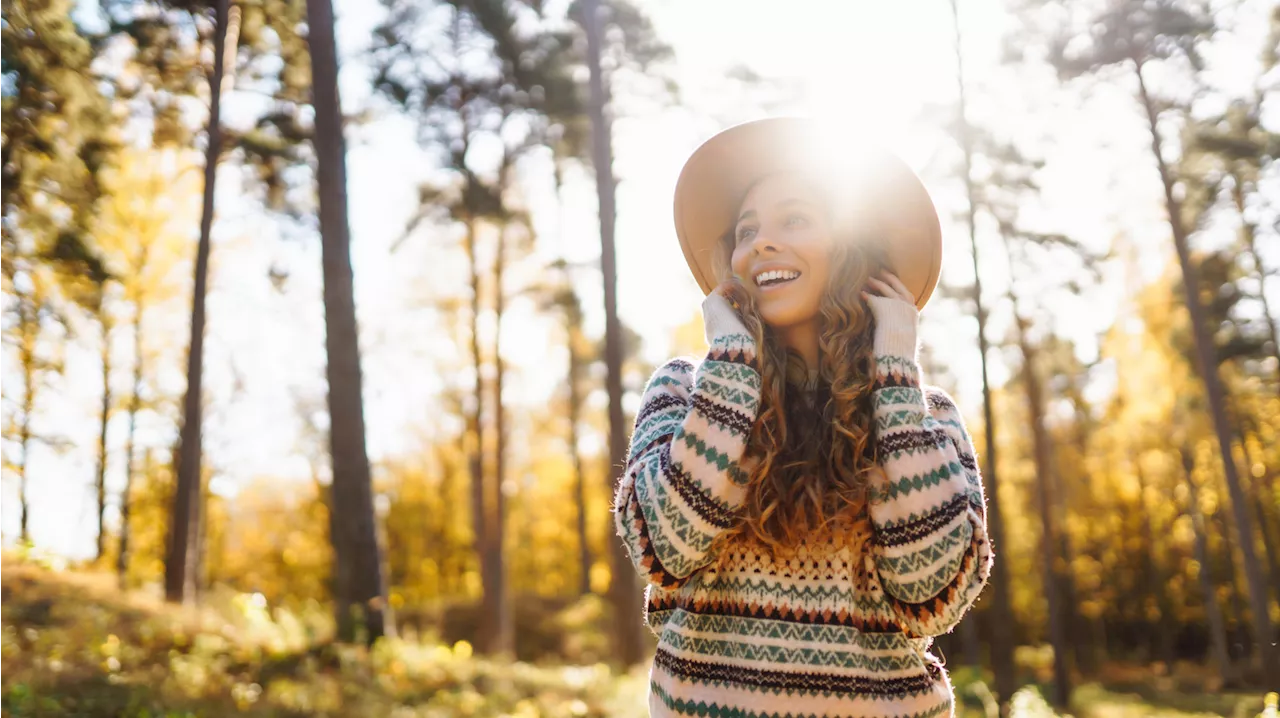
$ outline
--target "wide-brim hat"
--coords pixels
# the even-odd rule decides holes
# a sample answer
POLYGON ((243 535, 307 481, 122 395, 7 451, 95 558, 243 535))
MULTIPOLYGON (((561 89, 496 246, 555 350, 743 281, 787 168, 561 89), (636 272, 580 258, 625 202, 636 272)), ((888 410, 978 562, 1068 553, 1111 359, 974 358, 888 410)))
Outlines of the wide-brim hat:
POLYGON ((704 293, 710 293, 718 283, 716 265, 719 244, 735 224, 737 211, 749 188, 765 176, 780 172, 797 171, 829 185, 831 198, 858 240, 879 243, 880 256, 913 294, 917 308, 923 308, 938 283, 942 252, 940 223, 933 202, 921 181, 903 161, 888 151, 857 141, 811 118, 783 117, 748 122, 723 130, 702 144, 687 160, 676 185, 674 211, 677 235, 690 268, 704 293))

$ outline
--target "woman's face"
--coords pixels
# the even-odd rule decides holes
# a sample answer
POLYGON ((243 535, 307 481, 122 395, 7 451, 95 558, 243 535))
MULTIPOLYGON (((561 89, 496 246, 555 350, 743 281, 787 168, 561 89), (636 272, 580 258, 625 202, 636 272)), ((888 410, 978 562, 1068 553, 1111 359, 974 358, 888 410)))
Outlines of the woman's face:
POLYGON ((833 240, 832 222, 825 202, 817 191, 800 176, 792 174, 776 174, 763 179, 750 190, 741 205, 735 227, 731 266, 734 275, 754 293, 762 320, 777 331, 816 321, 829 279, 829 262, 833 240))

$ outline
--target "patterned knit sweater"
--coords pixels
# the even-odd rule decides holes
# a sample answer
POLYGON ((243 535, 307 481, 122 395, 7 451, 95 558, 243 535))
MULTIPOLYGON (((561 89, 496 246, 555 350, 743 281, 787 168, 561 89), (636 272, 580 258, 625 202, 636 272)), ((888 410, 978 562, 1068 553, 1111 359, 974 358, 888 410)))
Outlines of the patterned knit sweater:
POLYGON ((734 524, 745 498, 744 449, 759 407, 761 383, 753 340, 724 298, 712 293, 703 305, 710 352, 700 365, 676 358, 657 371, 649 382, 638 415, 625 474, 620 478, 614 505, 616 527, 638 571, 647 580, 645 622, 660 638, 650 674, 650 715, 750 718, 773 716, 953 716, 951 685, 942 664, 929 650, 934 636, 950 631, 976 599, 989 576, 993 555, 985 530, 985 501, 971 441, 955 405, 943 391, 921 387, 915 355, 917 312, 908 302, 873 296, 877 377, 873 397, 878 455, 889 481, 868 499, 873 534, 868 549, 858 552, 833 540, 816 541, 781 559, 732 542, 720 563, 711 549, 714 538, 734 524))

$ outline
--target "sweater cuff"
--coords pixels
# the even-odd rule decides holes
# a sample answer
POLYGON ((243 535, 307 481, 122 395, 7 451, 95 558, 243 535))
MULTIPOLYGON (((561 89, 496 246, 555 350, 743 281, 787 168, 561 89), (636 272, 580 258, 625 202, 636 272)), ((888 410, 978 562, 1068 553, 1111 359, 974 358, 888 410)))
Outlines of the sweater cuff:
POLYGON ((705 330, 705 338, 709 346, 714 344, 717 339, 722 339, 736 334, 750 336, 749 332, 739 316, 727 299, 718 293, 713 292, 704 299, 702 306, 705 330))
POLYGON ((916 307, 902 300, 876 296, 869 296, 868 302, 876 321, 873 349, 876 357, 894 356, 915 361, 917 346, 917 328, 919 313, 916 307))

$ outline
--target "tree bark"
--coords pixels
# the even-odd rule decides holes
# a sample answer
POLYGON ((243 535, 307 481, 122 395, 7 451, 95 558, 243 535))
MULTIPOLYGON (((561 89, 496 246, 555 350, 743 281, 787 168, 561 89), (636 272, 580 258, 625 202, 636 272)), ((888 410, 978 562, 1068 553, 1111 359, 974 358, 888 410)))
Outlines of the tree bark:
POLYGON ((1152 526, 1150 509, 1146 499, 1147 477, 1141 466, 1139 458, 1135 456, 1133 460, 1135 472, 1139 487, 1139 509, 1143 542, 1147 549, 1145 556, 1144 571, 1147 582, 1147 591, 1157 606, 1158 616, 1155 620, 1151 620, 1148 628, 1150 641, 1148 648, 1148 658, 1150 662, 1161 661, 1171 669, 1173 659, 1172 628, 1169 622, 1171 611, 1167 595, 1168 581, 1157 555, 1156 546, 1157 540, 1152 526))
MULTIPOLYGON (((1279 601, 1280 599, 1280 547, 1273 535, 1267 509, 1268 503, 1264 497, 1268 488, 1251 476, 1248 488, 1253 510, 1257 517, 1265 557, 1270 588, 1279 601)), ((1233 412, 1239 425, 1239 439, 1243 458, 1247 467, 1254 466, 1254 456, 1249 447, 1248 435, 1251 428, 1256 430, 1256 426, 1248 417, 1247 413, 1238 410, 1233 412)))
MULTIPOLYGON (((96 560, 101 561, 105 553, 106 474, 108 457, 107 439, 112 397, 110 384, 111 362, 110 342, 111 322, 107 315, 105 306, 100 304, 98 308, 102 347, 102 383, 103 387, 100 411, 100 427, 97 450, 97 461, 95 481, 97 504, 97 517, 96 560)), ((105 301, 105 297, 100 295, 99 301, 105 301)), ((105 285, 101 289, 105 296, 105 285)))
MULTIPOLYGON (((592 158, 596 176, 601 242, 601 265, 604 289, 606 386, 609 406, 609 482, 611 494, 615 473, 623 470, 627 454, 626 433, 622 405, 622 345, 621 326, 617 311, 617 273, 614 235, 616 218, 616 186, 612 168, 611 127, 606 112, 608 97, 601 62, 603 35, 600 23, 600 0, 583 0, 583 14, 586 33, 590 91, 589 112, 592 129, 592 158)), ((642 605, 638 577, 620 541, 610 541, 611 577, 609 592, 614 613, 614 657, 624 665, 635 665, 642 658, 642 605)), ((613 516, 609 515, 608 535, 614 535, 613 516)))
MULTIPOLYGON (((125 484, 122 490, 120 504, 120 537, 116 563, 118 582, 122 589, 126 586, 129 567, 131 497, 134 478, 134 459, 136 448, 136 421, 141 405, 140 395, 144 369, 142 333, 144 310, 143 300, 140 296, 135 303, 133 334, 134 346, 134 362, 132 386, 128 414, 128 431, 125 450, 125 484)), ((144 259, 148 248, 144 245, 141 251, 144 259)))
POLYGON ((331 540, 335 551, 335 605, 339 640, 354 641, 361 629, 368 644, 393 631, 389 615, 365 438, 358 326, 355 310, 346 189, 345 144, 338 84, 338 65, 331 0, 307 0, 308 40, 312 70, 319 205, 325 309, 328 394, 332 464, 331 540))
POLYGON ((586 481, 581 454, 578 449, 579 437, 579 425, 581 410, 580 383, 583 363, 578 353, 577 344, 578 328, 572 325, 567 327, 569 340, 568 402, 569 440, 575 483, 576 529, 579 551, 580 578, 579 593, 584 596, 591 593, 591 585, 590 576, 592 560, 587 527, 587 510, 586 481))
POLYGON ((1054 653, 1054 684, 1050 702, 1058 709, 1066 708, 1069 702, 1071 690, 1064 602, 1066 598, 1058 551, 1058 529, 1054 511, 1054 488, 1052 448, 1044 423, 1043 393, 1036 368, 1036 353, 1027 336, 1027 322, 1018 312, 1016 301, 1012 295, 1018 346, 1022 355, 1025 392, 1032 433, 1034 461, 1037 475, 1037 497, 1042 527, 1041 545, 1045 590, 1048 607, 1049 636, 1054 653))
POLYGON ((35 348, 39 332, 39 313, 32 308, 34 297, 19 297, 21 329, 20 362, 22 366, 24 391, 22 405, 22 417, 19 430, 20 452, 22 457, 19 478, 20 522, 20 543, 29 544, 31 540, 29 529, 28 477, 30 450, 32 443, 32 416, 36 402, 38 383, 35 348))
POLYGON ((1227 419, 1225 394, 1218 372, 1215 348, 1209 335, 1203 308, 1200 302, 1198 272, 1190 253, 1188 238, 1175 188, 1176 180, 1165 160, 1158 125, 1158 111, 1146 88, 1142 62, 1135 59, 1134 64, 1140 99, 1147 117, 1152 144, 1152 151, 1163 186, 1171 231, 1183 279, 1184 292, 1196 349, 1196 365, 1206 392, 1234 517, 1241 536, 1250 538, 1240 542, 1249 596, 1250 608, 1258 662, 1264 677, 1272 684, 1280 683, 1280 666, 1277 660, 1264 580, 1252 538, 1254 534, 1248 507, 1232 452, 1231 429, 1227 419))
POLYGON ((503 284, 505 265, 505 253, 508 228, 505 224, 499 229, 494 264, 494 304, 496 328, 493 345, 495 371, 494 380, 494 464, 492 536, 489 547, 491 554, 489 565, 493 572, 492 581, 496 614, 491 614, 494 625, 494 637, 489 653, 515 657, 515 630, 510 591, 510 578, 506 558, 506 496, 504 490, 506 439, 503 394, 505 366, 501 356, 501 326, 505 305, 503 284))
MULTIPOLYGON (((1057 543, 1055 550, 1062 567, 1058 575, 1063 598, 1062 602, 1064 635, 1075 638, 1066 642, 1067 653, 1063 654, 1068 666, 1074 666, 1076 670, 1080 669, 1081 642, 1085 639, 1086 634, 1082 629, 1082 620, 1075 608, 1078 604, 1075 578, 1072 572, 1074 549, 1067 526, 1068 507, 1070 500, 1060 467, 1056 464, 1048 476, 1051 486, 1051 494, 1055 499, 1053 507, 1055 525, 1057 529, 1057 543)), ((1045 429, 1047 438, 1052 448, 1052 438, 1045 429)))
MULTIPOLYGON (((997 476, 996 430, 988 366, 989 345, 986 336, 987 313, 983 301, 976 226, 977 201, 973 177, 973 138, 967 118, 966 89, 963 66, 958 0, 951 0, 955 32, 954 41, 957 64, 957 82, 959 97, 957 112, 964 160, 963 175, 967 204, 967 222, 974 273, 974 300, 977 322, 983 397, 985 453, 982 472, 987 500, 987 527, 992 546, 998 552, 1003 545, 1005 534, 999 498, 999 482, 997 476)), ((995 561, 990 578, 991 612, 999 619, 990 622, 990 653, 997 694, 1002 715, 1008 715, 1010 700, 1018 685, 1014 657, 1014 625, 1011 608, 1008 567, 1006 561, 995 561)))
MULTIPOLYGON (((464 248, 468 259, 471 295, 470 308, 470 347, 474 372, 472 405, 467 411, 467 429, 471 437, 467 457, 471 486, 471 503, 475 553, 479 561, 482 586, 481 615, 491 617, 497 614, 496 596, 492 583, 492 577, 487 495, 483 459, 483 431, 482 412, 484 401, 482 374, 482 353, 479 335, 479 319, 481 303, 480 272, 477 253, 476 220, 469 215, 465 220, 464 248)), ((484 651, 491 645, 496 630, 491 622, 482 622, 478 625, 477 644, 484 651)))
MULTIPOLYGON (((563 307, 568 357, 567 381, 568 385, 568 397, 569 449, 573 465, 576 513, 576 530, 579 552, 579 595, 585 596, 591 593, 591 576, 592 559, 588 530, 586 477, 581 454, 578 449, 580 439, 579 426, 582 412, 581 379, 587 361, 579 353, 581 334, 581 307, 572 286, 572 277, 567 261, 563 268, 563 279, 565 290, 568 294, 563 307)), ((554 163, 554 180, 558 217, 557 226, 561 244, 564 240, 563 230, 564 224, 563 202, 561 194, 563 179, 559 161, 554 163)))
POLYGON ((1210 636, 1211 657, 1224 683, 1233 683, 1235 679, 1229 654, 1225 623, 1212 576, 1207 539, 1207 528, 1199 502, 1199 488, 1194 479, 1194 456, 1188 447, 1182 446, 1179 450, 1182 462, 1184 478, 1188 488, 1189 511, 1192 519, 1194 531, 1194 554, 1200 568, 1198 575, 1210 636))
POLYGON ((1217 518, 1222 544, 1222 552, 1228 571, 1230 590, 1230 611, 1228 615, 1232 623, 1228 625, 1229 646, 1237 648, 1237 658, 1246 662, 1252 651, 1252 640, 1248 631, 1243 628, 1247 611, 1240 587, 1239 564, 1235 543, 1235 527, 1226 511, 1218 511, 1213 515, 1217 518))
POLYGON ((222 144, 220 116, 226 40, 229 22, 230 0, 217 0, 215 7, 213 70, 209 79, 211 98, 207 134, 202 211, 195 269, 190 340, 187 361, 187 383, 171 524, 165 570, 165 598, 171 602, 192 602, 197 592, 202 503, 202 380, 206 298, 216 175, 222 144))

